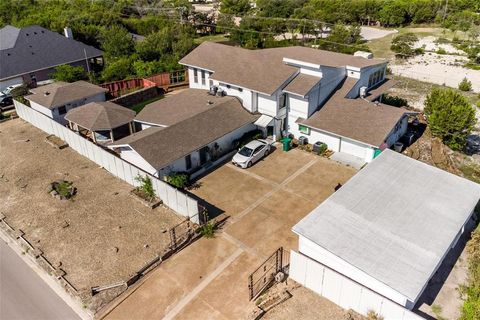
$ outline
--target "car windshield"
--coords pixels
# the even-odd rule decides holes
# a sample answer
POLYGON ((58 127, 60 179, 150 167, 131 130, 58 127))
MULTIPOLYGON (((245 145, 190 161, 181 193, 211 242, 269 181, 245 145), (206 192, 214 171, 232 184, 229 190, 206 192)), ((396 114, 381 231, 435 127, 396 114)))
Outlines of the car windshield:
POLYGON ((250 157, 252 155, 253 151, 253 150, 247 147, 244 147, 240 149, 238 153, 243 156, 250 157))

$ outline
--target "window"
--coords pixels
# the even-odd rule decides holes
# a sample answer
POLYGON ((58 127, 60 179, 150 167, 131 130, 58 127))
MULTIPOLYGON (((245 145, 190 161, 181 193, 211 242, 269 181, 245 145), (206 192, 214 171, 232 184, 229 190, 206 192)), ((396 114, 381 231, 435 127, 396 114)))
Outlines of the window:
POLYGON ((205 85, 206 84, 206 80, 205 71, 203 70, 201 70, 201 73, 202 85, 205 85))
POLYGON ((58 108, 58 111, 60 115, 62 115, 66 113, 66 107, 64 106, 62 106, 58 108))
POLYGON ((284 93, 280 96, 279 103, 279 110, 285 108, 286 106, 286 99, 287 101, 286 97, 287 97, 286 93, 284 93))
POLYGON ((189 156, 188 154, 185 158, 186 168, 186 170, 190 170, 192 166, 191 157, 190 153, 189 156))
POLYGON ((194 75, 194 83, 198 83, 198 71, 197 69, 193 69, 194 75))
POLYGON ((310 133, 310 128, 303 125, 299 125, 299 130, 301 133, 309 135, 310 133))

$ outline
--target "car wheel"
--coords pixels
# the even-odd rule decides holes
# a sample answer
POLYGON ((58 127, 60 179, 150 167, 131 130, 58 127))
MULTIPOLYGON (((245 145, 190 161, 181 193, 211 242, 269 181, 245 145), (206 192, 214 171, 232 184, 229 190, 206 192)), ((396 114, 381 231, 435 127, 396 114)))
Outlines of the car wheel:
POLYGON ((265 157, 268 155, 270 150, 268 149, 267 148, 264 154, 265 157))
POLYGON ((252 166, 252 162, 250 160, 247 164, 247 168, 250 168, 252 166))

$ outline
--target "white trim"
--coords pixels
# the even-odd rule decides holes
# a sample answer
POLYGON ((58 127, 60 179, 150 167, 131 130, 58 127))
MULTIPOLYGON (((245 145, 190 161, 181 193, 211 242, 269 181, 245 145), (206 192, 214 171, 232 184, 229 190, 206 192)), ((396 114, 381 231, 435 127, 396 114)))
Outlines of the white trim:
POLYGON ((288 58, 283 58, 283 62, 287 64, 292 64, 298 66, 305 66, 311 68, 320 69, 321 67, 321 65, 312 63, 306 62, 299 60, 288 58))

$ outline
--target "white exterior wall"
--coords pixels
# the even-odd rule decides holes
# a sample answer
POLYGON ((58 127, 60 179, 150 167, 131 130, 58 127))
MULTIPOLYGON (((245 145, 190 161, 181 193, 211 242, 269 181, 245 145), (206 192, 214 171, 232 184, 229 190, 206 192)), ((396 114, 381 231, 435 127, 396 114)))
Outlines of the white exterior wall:
POLYGON ((16 77, 0 81, 0 91, 2 91, 8 87, 9 86, 15 85, 19 85, 23 84, 23 77, 19 76, 21 77, 16 77))
POLYGON ((322 264, 307 256, 292 250, 290 254, 290 270, 289 277, 297 282, 345 309, 351 309, 365 316, 367 315, 370 310, 374 311, 386 320, 423 320, 423 318, 400 305, 373 291, 359 283, 329 267, 322 264))
POLYGON ((368 87, 369 78, 371 74, 379 70, 383 70, 384 71, 384 75, 385 77, 385 72, 387 64, 387 63, 379 65, 366 68, 365 68, 363 68, 360 73, 360 71, 355 71, 359 69, 348 67, 347 68, 347 74, 350 78, 351 77, 359 79, 359 80, 353 88, 348 96, 350 98, 355 98, 359 96, 359 91, 362 86, 368 87))
POLYGON ((254 112, 254 109, 252 107, 252 91, 248 89, 239 87, 237 86, 230 85, 230 88, 227 87, 227 84, 219 82, 214 80, 214 85, 216 85, 221 89, 225 91, 225 93, 229 96, 233 96, 238 97, 241 101, 243 106, 250 112, 254 112), (241 89, 242 91, 238 90, 241 89))
POLYGON ((210 77, 210 72, 204 69, 205 73, 205 85, 202 84, 202 80, 201 69, 197 68, 198 80, 198 82, 195 82, 194 71, 195 68, 191 67, 188 67, 189 85, 190 88, 199 89, 204 89, 209 90, 210 88, 210 83, 209 85, 210 77))
POLYGON ((62 124, 66 124, 64 117, 68 111, 76 107, 81 106, 87 104, 91 102, 101 102, 106 100, 105 93, 102 93, 83 99, 72 101, 64 105, 66 108, 66 113, 61 115, 59 114, 58 107, 62 106, 56 106, 53 108, 47 108, 37 103, 30 101, 31 107, 36 110, 58 122, 62 124))
POLYGON ((374 291, 405 307, 408 303, 408 298, 383 283, 372 277, 345 261, 306 238, 302 236, 299 236, 299 252, 324 265, 336 271, 374 291))
POLYGON ((128 162, 133 164, 138 167, 152 175, 156 176, 156 170, 146 161, 134 150, 132 149, 128 151, 122 150, 120 154, 120 157, 128 162))
POLYGON ((277 115, 277 106, 278 104, 276 95, 270 96, 265 95, 260 93, 258 93, 258 97, 257 108, 258 112, 267 115, 274 117, 278 116, 277 115))
POLYGON ((397 128, 397 126, 396 126, 389 135, 386 141, 387 146, 390 147, 396 142, 397 142, 399 138, 403 136, 407 131, 408 127, 408 117, 404 116, 400 121, 397 128))
POLYGON ((342 81, 346 77, 346 72, 345 68, 336 68, 322 67, 324 76, 320 82, 320 89, 316 92, 317 98, 311 97, 311 104, 309 107, 309 116, 317 110, 318 106, 324 104, 327 99, 342 81))
POLYGON ((30 101, 30 105, 32 108, 33 109, 40 112, 41 113, 53 119, 53 113, 51 109, 44 107, 40 105, 39 104, 32 101, 30 101))
MULTIPOLYGON (((229 133, 218 139, 208 144, 208 146, 212 149, 216 142, 219 147, 218 152, 221 154, 230 151, 232 148, 232 144, 234 140, 239 138, 245 133, 252 130, 256 129, 256 126, 254 124, 250 123, 229 133)), ((178 159, 158 172, 158 176, 163 176, 167 175, 171 172, 175 171, 179 172, 183 172, 187 171, 186 166, 186 162, 185 157, 181 157, 183 158, 178 159)), ((200 167, 200 158, 199 151, 197 150, 190 154, 191 156, 191 162, 192 164, 191 169, 194 169, 200 167)), ((209 158, 207 154, 207 162, 209 158)))

